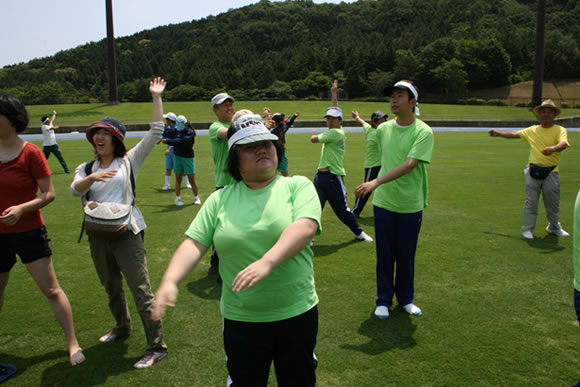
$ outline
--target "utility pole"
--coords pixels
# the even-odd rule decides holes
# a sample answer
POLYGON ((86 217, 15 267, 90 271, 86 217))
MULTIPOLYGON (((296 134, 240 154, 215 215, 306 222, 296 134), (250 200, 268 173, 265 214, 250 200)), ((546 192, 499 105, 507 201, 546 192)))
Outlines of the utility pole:
POLYGON ((116 65, 115 42, 113 26, 113 19, 112 0, 106 0, 106 9, 107 31, 108 60, 109 99, 108 104, 115 105, 119 104, 117 89, 117 72, 116 65))
POLYGON ((546 10, 546 0, 538 0, 536 35, 535 62, 534 67, 534 75, 532 101, 532 107, 541 105, 544 75, 544 56, 545 58, 544 49, 545 26, 546 10))

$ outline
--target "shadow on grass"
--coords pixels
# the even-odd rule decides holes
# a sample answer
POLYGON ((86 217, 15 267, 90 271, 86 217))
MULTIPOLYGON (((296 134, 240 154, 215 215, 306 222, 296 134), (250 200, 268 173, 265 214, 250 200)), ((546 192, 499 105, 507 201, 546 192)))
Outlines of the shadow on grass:
POLYGON ((512 239, 519 240, 526 242, 530 247, 541 250, 545 250, 542 254, 547 254, 560 251, 565 250, 564 246, 559 245, 558 237, 554 235, 548 234, 541 238, 536 237, 532 240, 525 239, 519 235, 514 235, 497 233, 493 232, 484 232, 485 234, 499 236, 512 239))
POLYGON ((29 367, 48 361, 64 357, 68 358, 68 352, 63 350, 59 350, 46 353, 38 356, 28 357, 21 357, 5 353, 0 351, 0 358, 2 363, 6 363, 14 365, 16 368, 16 373, 11 376, 8 380, 16 383, 19 376, 24 374, 29 367))
POLYGON ((79 365, 72 367, 68 361, 53 365, 45 370, 42 375, 42 386, 70 385, 81 386, 87 386, 102 385, 106 383, 108 378, 112 376, 116 376, 134 370, 133 365, 140 358, 128 358, 124 357, 128 350, 128 346, 123 339, 114 342, 105 344, 100 343, 88 348, 82 349, 87 360, 79 365))
POLYGON ((353 237, 353 239, 348 241, 333 245, 318 245, 315 240, 313 249, 314 253, 314 258, 319 257, 331 255, 344 248, 352 244, 357 243, 365 243, 360 241, 356 241, 353 237))
MULTIPOLYGON (((194 207, 194 203, 187 203, 183 206, 176 206, 174 203, 175 196, 174 198, 173 196, 167 204, 140 204, 138 208, 143 208, 147 207, 152 209, 156 208, 156 210, 150 212, 159 213, 170 213, 177 212, 184 208, 190 207, 194 207)), ((160 190, 160 192, 166 192, 161 190, 160 190)))
POLYGON ((370 217, 360 217, 358 218, 358 222, 361 226, 374 227, 374 217, 372 216, 368 216, 370 217))
POLYGON ((203 299, 208 299, 219 300, 221 296, 222 285, 217 283, 217 275, 209 275, 194 281, 187 283, 187 288, 189 292, 203 299))
POLYGON ((9 379, 17 383, 18 377, 26 372, 26 368, 48 361, 61 358, 66 360, 46 368, 42 374, 41 386, 48 386, 67 385, 74 386, 89 386, 105 384, 109 377, 119 375, 129 371, 134 370, 133 365, 140 358, 125 358, 123 354, 127 354, 128 345, 121 340, 110 344, 97 344, 92 347, 83 349, 86 358, 85 362, 73 367, 68 361, 68 352, 63 350, 50 352, 42 355, 28 358, 13 356, 9 354, 0 353, 0 357, 3 362, 12 364, 17 367, 17 373, 9 379))
POLYGON ((416 329, 416 325, 412 321, 411 316, 400 307, 396 307, 392 311, 388 319, 378 319, 372 312, 367 320, 362 322, 357 332, 361 335, 370 338, 369 342, 359 345, 355 345, 345 344, 340 347, 349 350, 358 351, 370 355, 377 355, 391 350, 396 348, 400 349, 413 348, 416 344, 416 340, 412 337, 416 329))

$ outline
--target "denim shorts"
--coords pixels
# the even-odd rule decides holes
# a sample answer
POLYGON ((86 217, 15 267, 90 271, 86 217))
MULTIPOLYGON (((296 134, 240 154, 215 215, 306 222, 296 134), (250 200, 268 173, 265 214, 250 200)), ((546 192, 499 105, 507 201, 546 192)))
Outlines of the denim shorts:
POLYGON ((16 254, 20 257, 22 263, 26 264, 31 263, 39 259, 52 256, 52 252, 49 246, 49 239, 45 226, 40 227, 42 228, 23 232, 10 234, 0 234, 0 246, 3 246, 0 250, 0 273, 9 272, 16 263, 16 254))

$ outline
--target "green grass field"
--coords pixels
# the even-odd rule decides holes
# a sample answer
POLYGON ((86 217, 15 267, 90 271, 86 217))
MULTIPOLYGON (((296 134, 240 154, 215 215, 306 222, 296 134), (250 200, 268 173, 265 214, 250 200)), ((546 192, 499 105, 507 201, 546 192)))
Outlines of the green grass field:
MULTIPOLYGON (((388 320, 374 319, 375 285, 375 243, 355 242, 350 231, 340 223, 328 206, 323 213, 323 235, 316 239, 314 263, 317 289, 320 299, 320 323, 316 353, 320 362, 317 372, 319 386, 493 386, 570 386, 580 380, 578 364, 579 329, 573 306, 572 239, 547 236, 544 230, 547 223, 541 203, 534 241, 524 241, 519 235, 525 186, 522 172, 528 155, 527 143, 491 138, 485 133, 436 133, 432 164, 428 167, 430 182, 430 205, 425 211, 416 260, 416 304, 423 309, 423 316, 410 317, 397 305, 388 320)), ((78 338, 88 360, 78 367, 69 367, 64 337, 45 300, 20 262, 13 269, 0 319, 0 361, 15 364, 19 373, 7 381, 5 386, 80 386, 89 385, 130 386, 143 385, 224 386, 227 376, 219 310, 220 289, 214 277, 208 277, 209 255, 182 284, 177 307, 169 311, 164 320, 169 357, 148 370, 134 370, 131 365, 142 355, 145 345, 144 332, 129 295, 135 333, 125 341, 103 345, 97 339, 113 326, 104 291, 93 268, 87 242, 76 243, 82 218, 80 201, 68 192, 72 176, 65 174, 54 157, 50 157, 57 199, 43 210, 58 277, 72 304, 78 338)), ((174 251, 199 207, 191 205, 193 193, 185 192, 186 207, 173 206, 174 193, 162 191, 164 165, 161 145, 152 153, 137 178, 137 201, 149 226, 145 234, 151 280, 155 290, 174 251)), ((580 178, 580 169, 574 147, 563 152, 561 166, 561 225, 571 233, 573 208, 580 178)), ((309 134, 287 135, 290 172, 313 178, 321 145, 308 143, 309 134)), ((362 133, 350 133, 345 162, 350 203, 354 202, 353 192, 363 175, 364 142, 362 133)), ((214 174, 207 137, 198 137, 196 147, 197 179, 203 201, 214 191, 214 174)), ((73 167, 91 158, 93 152, 87 140, 59 142, 66 161, 73 167)), ((374 236, 372 207, 367 205, 360 220, 367 233, 374 236)), ((580 133, 568 134, 573 147, 580 143, 580 133)), ((99 114, 115 108, 103 106, 99 114)), ((166 110, 178 109, 167 103, 166 110)))
MULTIPOLYGON (((117 117, 127 124, 148 123, 151 119, 151 103, 124 103, 119 105, 95 104, 59 105, 36 105, 27 107, 31 117, 31 127, 40 127, 40 118, 56 110, 58 114, 55 124, 62 126, 81 126, 86 125, 104 116, 110 116, 117 117)), ((420 104, 422 120, 465 120, 469 121, 520 120, 536 120, 528 108, 512 107, 479 106, 430 104, 420 104)), ((236 101, 236 109, 249 109, 255 112, 261 112, 264 106, 270 107, 273 112, 282 112, 287 115, 292 115, 296 110, 301 112, 300 120, 323 120, 322 115, 329 103, 328 101, 236 101)), ((164 108, 166 112, 172 111, 184 115, 192 122, 211 122, 215 120, 209 102, 164 102, 164 108)), ((373 111, 380 110, 391 115, 388 103, 340 101, 340 106, 345 113, 344 120, 351 120, 350 112, 357 109, 364 119, 369 120, 373 111)), ((580 109, 562 109, 561 117, 580 116, 580 109)))

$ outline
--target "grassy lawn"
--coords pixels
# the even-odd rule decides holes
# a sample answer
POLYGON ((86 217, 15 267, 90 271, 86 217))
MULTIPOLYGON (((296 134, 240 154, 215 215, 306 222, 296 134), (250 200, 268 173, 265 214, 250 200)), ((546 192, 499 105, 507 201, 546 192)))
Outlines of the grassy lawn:
MULTIPOLYGON (((350 231, 341 224, 328 206, 323 213, 323 235, 316 239, 314 265, 319 298, 320 323, 316 353, 320 362, 317 372, 319 386, 386 386, 429 385, 436 386, 495 385, 518 386, 570 386, 580 380, 578 365, 579 328, 573 309, 572 239, 547 236, 544 230, 547 223, 541 203, 534 241, 524 241, 519 235, 525 186, 523 172, 528 152, 525 142, 491 138, 484 133, 436 133, 432 164, 428 167, 430 182, 430 206, 425 210, 416 261, 416 304, 423 309, 423 316, 411 318, 397 305, 388 320, 374 319, 375 285, 375 244, 355 242, 350 231)), ((82 218, 79 200, 68 193, 72 177, 63 173, 55 157, 50 158, 57 199, 42 211, 52 242, 57 275, 72 304, 78 338, 85 351, 87 362, 74 368, 69 366, 64 337, 52 315, 49 306, 20 262, 13 269, 0 319, 0 362, 14 363, 19 371, 5 386, 62 385, 151 385, 224 386, 227 376, 219 310, 220 288, 213 277, 208 277, 209 255, 182 284, 177 307, 169 311, 163 323, 170 356, 149 370, 133 370, 132 365, 142 354, 146 345, 143 329, 129 294, 134 330, 127 340, 106 345, 98 343, 98 338, 113 326, 104 291, 93 268, 87 242, 76 243, 82 218)), ((161 145, 152 153, 137 178, 137 201, 149 226, 145 234, 151 280, 156 289, 171 256, 199 207, 192 205, 192 192, 184 193, 185 207, 173 206, 174 191, 162 192, 164 164, 161 145)), ((561 167, 561 223, 567 231, 572 232, 572 213, 580 177, 575 148, 563 152, 561 167)), ((308 143, 309 134, 287 135, 290 172, 313 178, 321 146, 308 143)), ((350 133, 345 163, 349 202, 354 203, 353 190, 363 177, 364 142, 362 133, 350 133)), ((197 179, 203 201, 213 192, 214 174, 207 137, 198 137, 196 147, 197 179)), ((88 141, 59 141, 64 156, 71 168, 91 158, 92 151, 88 141)), ((124 106, 86 106, 86 118, 118 113, 124 106)), ((370 202, 362 214, 361 223, 368 234, 375 235, 370 202)), ((61 126, 67 113, 73 119, 86 119, 73 107, 57 107, 61 126)), ((184 111, 190 106, 195 117, 198 103, 168 104, 165 110, 184 111)), ((151 104, 141 112, 125 112, 135 118, 148 117, 151 104)), ((573 147, 580 143, 580 133, 568 134, 573 147)), ((241 102, 238 108, 264 105, 241 102)), ((432 106, 421 106, 427 117, 432 106)), ((365 106, 365 116, 377 107, 365 106)), ((474 111, 478 107, 455 107, 474 111)), ((200 105, 207 116, 207 103, 200 105)), ((318 115, 325 104, 315 107, 318 115)), ((38 114, 40 107, 29 107, 38 114)))
MULTIPOLYGON (((139 123, 148 123, 151 119, 151 103, 124 103, 114 106, 103 104, 66 105, 39 105, 27 107, 31 117, 31 127, 40 127, 40 118, 45 115, 49 115, 55 109, 58 113, 56 124, 62 126, 79 126, 86 125, 104 116, 111 116, 119 118, 126 124, 139 123)), ((427 104, 420 104, 422 119, 427 120, 482 120, 486 121, 503 120, 536 120, 528 108, 512 107, 478 106, 427 104)), ((270 107, 273 112, 282 112, 287 115, 291 115, 296 111, 300 111, 302 120, 323 120, 322 115, 329 103, 328 101, 236 101, 236 109, 246 108, 256 112, 261 112, 264 106, 270 107)), ((210 102, 165 102, 164 107, 166 112, 172 111, 178 114, 183 114, 192 122, 211 122, 215 120, 210 102)), ((381 110, 391 115, 389 105, 385 102, 355 102, 345 101, 339 103, 345 114, 344 120, 351 120, 350 112, 357 109, 364 119, 369 120, 372 112, 376 110, 381 110)), ((561 117, 568 117, 580 115, 580 109, 562 109, 561 117)))

